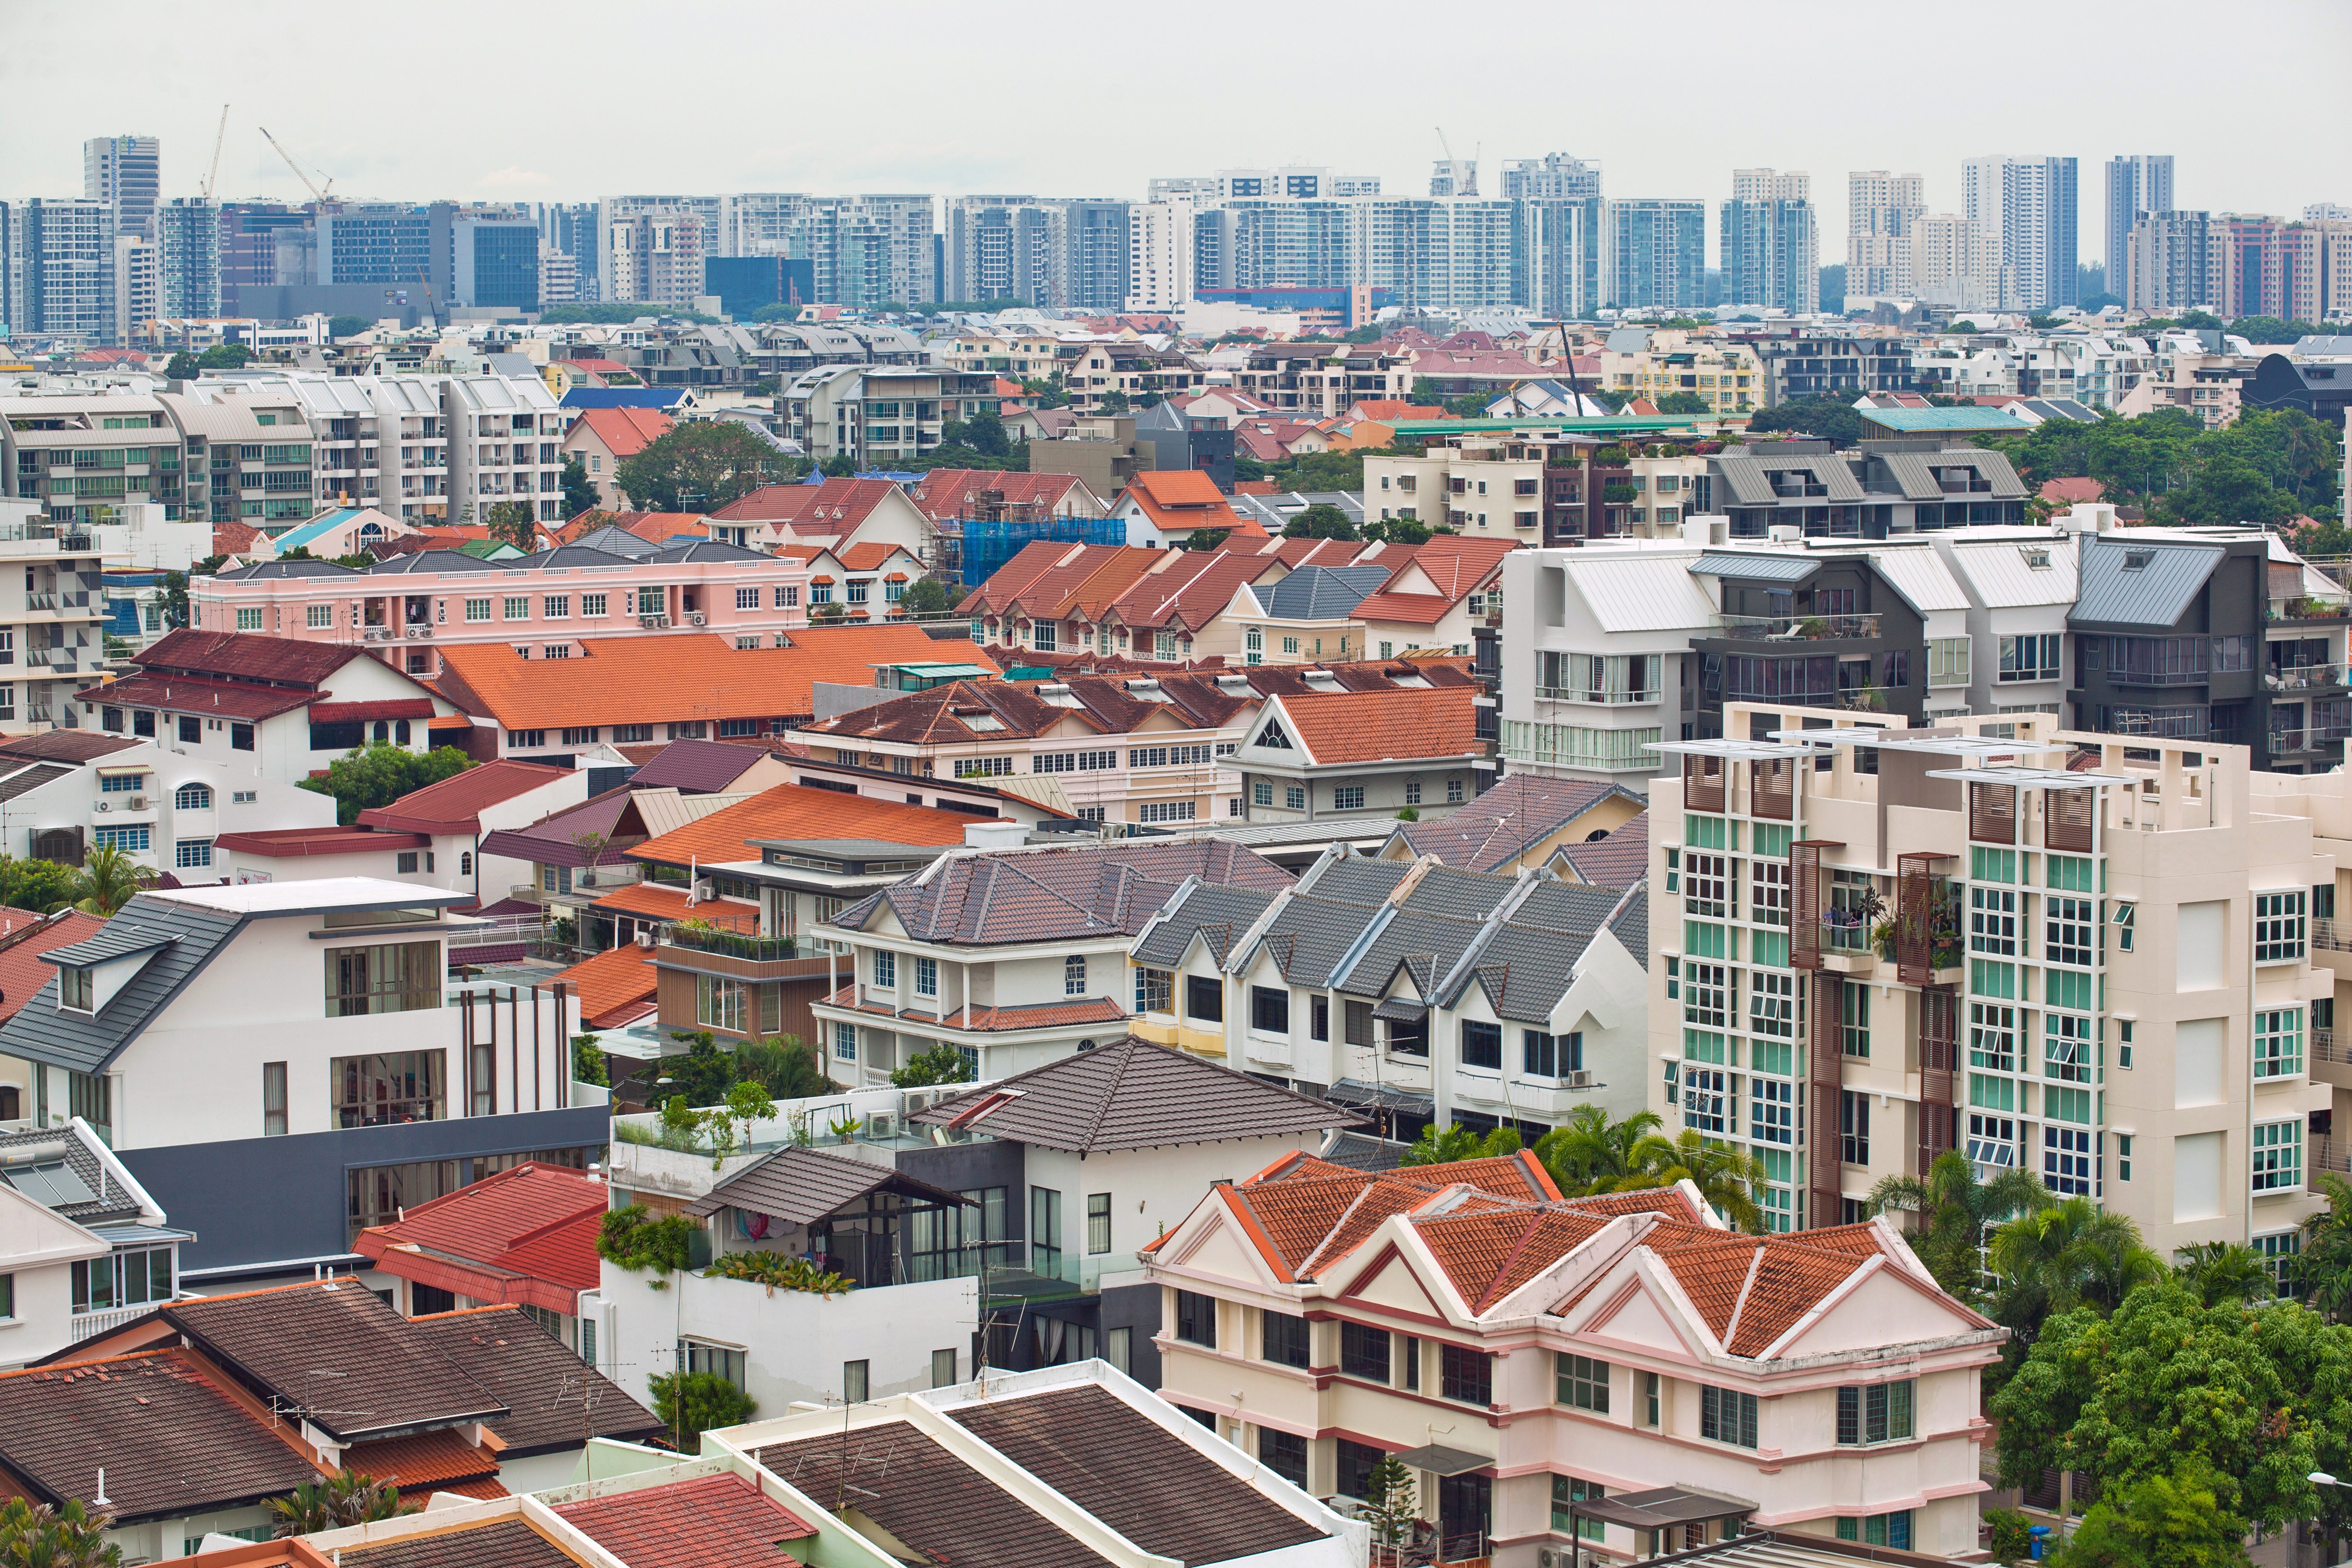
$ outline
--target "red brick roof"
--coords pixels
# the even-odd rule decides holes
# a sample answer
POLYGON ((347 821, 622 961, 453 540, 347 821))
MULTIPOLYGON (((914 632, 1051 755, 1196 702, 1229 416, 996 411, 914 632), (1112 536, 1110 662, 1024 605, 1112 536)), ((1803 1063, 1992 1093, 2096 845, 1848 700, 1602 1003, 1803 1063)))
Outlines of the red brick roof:
POLYGON ((499 1460, 495 1453, 467 1442, 457 1428, 444 1428, 425 1433, 353 1445, 342 1453, 342 1466, 395 1487, 402 1494, 420 1502, 430 1491, 452 1490, 451 1483, 487 1482, 494 1490, 468 1493, 482 1498, 509 1495, 498 1480, 499 1460))
POLYGON ((576 998, 583 1025, 594 1030, 619 1028, 655 1009, 657 976, 646 951, 628 943, 564 968, 551 979, 571 987, 576 998))
POLYGON ((1028 543, 963 601, 960 609, 970 615, 997 615, 1014 612, 1034 620, 1058 621, 1074 617, 1090 621, 1147 574, 1168 564, 1168 552, 1127 546, 1077 544, 1044 540, 1028 543))
POLYGON ((565 1314, 577 1313, 577 1292, 596 1288, 599 1271, 595 1244, 598 1224, 611 1199, 606 1185, 561 1167, 525 1163, 405 1211, 395 1224, 362 1230, 353 1248, 385 1271, 451 1291, 487 1304, 530 1304, 565 1314))
POLYGON ((681 865, 759 858, 751 841, 775 839, 866 839, 912 845, 959 845, 964 841, 963 827, 976 819, 967 814, 785 783, 637 845, 628 852, 638 859, 681 865))
POLYGON ((366 656, 350 647, 249 632, 218 632, 183 628, 173 631, 131 657, 148 674, 173 674, 231 680, 280 682, 313 688, 354 659, 366 656))
POLYGON ((782 1544, 816 1537, 818 1529, 759 1490, 743 1476, 730 1473, 559 1504, 554 1511, 631 1568, 704 1568, 710 1564, 785 1563, 798 1561, 782 1544))
MULTIPOLYGON (((919 507, 937 522, 976 516, 983 491, 1001 491, 1007 504, 1036 503, 1051 509, 1060 507, 1074 489, 1081 488, 1081 481, 1074 475, 941 468, 926 472, 907 493, 919 507)), ((1089 514, 1100 508, 1088 507, 1089 514)))
POLYGON ((502 758, 476 766, 401 797, 387 806, 363 809, 357 819, 362 826, 429 833, 478 832, 480 810, 500 803, 567 777, 567 770, 502 758))
POLYGON ((1113 602, 1102 618, 1133 628, 1195 632, 1215 620, 1228 609, 1237 590, 1275 571, 1277 562, 1244 550, 1189 551, 1177 552, 1162 569, 1139 579, 1113 602))
POLYGON ((1473 687, 1461 686, 1286 695, 1276 699, 1296 740, 1317 764, 1381 761, 1411 758, 1444 758, 1473 756, 1478 751, 1473 687))
POLYGON ((727 522, 783 522, 802 532, 841 533, 853 529, 899 488, 890 480, 834 477, 814 486, 799 483, 763 486, 712 514, 727 522))
POLYGON ((1265 534, 1262 525, 1242 519, 1207 474, 1198 470, 1146 470, 1132 477, 1123 497, 1133 499, 1148 517, 1163 531, 1184 532, 1198 528, 1230 529, 1239 534, 1265 534))
POLYGON ((380 831, 356 825, 239 831, 221 834, 215 839, 215 847, 271 858, 304 858, 315 856, 429 848, 431 841, 426 834, 399 831, 380 831))
POLYGON ((100 917, 68 909, 47 919, 28 912, 8 910, 5 920, 10 930, 0 936, 6 945, 0 947, 0 1021, 4 1021, 28 1002, 56 972, 55 967, 41 960, 40 954, 83 940, 102 930, 107 923, 100 917))
POLYGON ((656 410, 637 408, 599 408, 583 412, 576 423, 586 426, 617 458, 630 457, 674 427, 674 422, 669 416, 656 410))

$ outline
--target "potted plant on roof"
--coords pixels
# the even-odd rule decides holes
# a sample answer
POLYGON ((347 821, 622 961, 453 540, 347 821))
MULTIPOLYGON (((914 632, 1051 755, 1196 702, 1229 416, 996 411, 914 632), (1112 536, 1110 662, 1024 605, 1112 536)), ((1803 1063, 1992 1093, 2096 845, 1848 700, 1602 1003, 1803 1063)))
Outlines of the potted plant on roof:
POLYGON ((592 831, 573 833, 572 837, 576 849, 585 857, 586 862, 578 880, 580 886, 592 887, 596 885, 596 872, 602 854, 608 846, 608 835, 601 831, 592 831))

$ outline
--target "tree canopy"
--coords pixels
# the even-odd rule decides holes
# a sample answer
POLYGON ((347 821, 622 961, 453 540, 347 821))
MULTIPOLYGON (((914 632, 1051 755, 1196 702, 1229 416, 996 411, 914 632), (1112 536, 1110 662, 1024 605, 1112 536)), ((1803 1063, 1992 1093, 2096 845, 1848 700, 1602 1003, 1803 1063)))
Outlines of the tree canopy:
POLYGON ((505 501, 493 504, 487 508, 484 519, 489 538, 493 540, 505 542, 528 554, 537 549, 537 522, 529 501, 505 501))
POLYGON ((1783 431, 1832 441, 1841 445, 1849 445, 1862 439, 1861 415, 1848 402, 1830 396, 1790 400, 1752 414, 1748 428, 1751 434, 1783 431))
POLYGON ((562 515, 568 519, 600 506, 602 497, 579 457, 574 455, 566 458, 562 475, 562 515))
POLYGON ((1282 531, 1285 538, 1356 540, 1361 536, 1342 508, 1328 503, 1317 503, 1307 507, 1286 522, 1282 531))
POLYGON ((462 771, 474 765, 463 752, 452 747, 438 747, 420 755, 386 740, 358 747, 331 762, 324 775, 300 779, 300 788, 333 797, 338 804, 338 822, 346 825, 354 823, 361 810, 387 805, 406 794, 462 771))
POLYGON ((971 1082, 973 1075, 970 1062, 951 1045, 941 1044, 911 1055, 904 1065, 892 1071, 890 1077, 894 1087, 916 1088, 971 1082))
POLYGON ((663 512, 709 512, 728 505, 762 486, 789 479, 796 466, 788 456, 742 425, 733 421, 707 420, 681 423, 615 465, 614 478, 619 488, 642 507, 663 512))
POLYGON ((2232 425, 2210 431, 2186 411, 2166 410, 2132 418, 2109 415, 2095 423, 2051 419, 2021 434, 1986 436, 1985 444, 2008 453, 2032 489, 2053 478, 2087 476, 2100 480, 2110 501, 2144 508, 2152 523, 2171 526, 2243 523, 2275 526, 2301 513, 2326 522, 2338 518, 2336 484, 2341 463, 2340 438, 2332 427, 2296 410, 2249 410, 2232 425))
POLYGON ((353 314, 336 314, 329 317, 328 332, 331 338, 340 339, 353 337, 367 330, 375 324, 369 318, 353 314))
POLYGON ((675 307, 644 302, 573 302, 547 307, 539 317, 544 324, 582 324, 625 325, 641 319, 661 318, 698 324, 716 324, 719 319, 675 307))

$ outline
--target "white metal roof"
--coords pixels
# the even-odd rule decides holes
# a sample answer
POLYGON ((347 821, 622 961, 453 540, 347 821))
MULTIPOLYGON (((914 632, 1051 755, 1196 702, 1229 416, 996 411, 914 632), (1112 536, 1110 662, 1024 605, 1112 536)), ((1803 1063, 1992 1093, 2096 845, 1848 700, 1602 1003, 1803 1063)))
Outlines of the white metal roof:
POLYGON ((1955 566, 1988 609, 2022 608, 2062 605, 2071 607, 2076 598, 2076 570, 2074 547, 2068 541, 2012 539, 1978 542, 1952 538, 1948 545, 1955 566))
POLYGON ((1715 603, 1691 575, 1691 554, 1615 554, 1570 552, 1560 567, 1601 628, 1606 632, 1698 631, 1709 627, 1717 612, 1715 603))
POLYGON ((1871 559, 1881 575, 1916 610, 1923 614, 1941 611, 1967 611, 1970 603, 1963 589, 1930 545, 1913 548, 1890 548, 1874 551, 1871 559))
POLYGON ((146 892, 143 896, 194 904, 231 914, 265 915, 352 908, 420 907, 461 902, 464 894, 422 884, 366 877, 332 877, 279 882, 215 885, 146 892))

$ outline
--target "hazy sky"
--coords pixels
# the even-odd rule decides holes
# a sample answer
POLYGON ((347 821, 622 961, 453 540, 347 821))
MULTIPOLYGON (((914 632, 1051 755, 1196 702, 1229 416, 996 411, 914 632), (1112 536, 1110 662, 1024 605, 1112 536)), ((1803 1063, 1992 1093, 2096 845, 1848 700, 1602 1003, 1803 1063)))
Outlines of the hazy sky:
POLYGON ((1958 211, 1960 159, 1996 152, 2081 159, 2081 256, 2104 252, 2100 164, 2120 152, 2174 152, 2181 205, 2297 214, 2310 201, 2352 202, 2352 148, 2338 106, 2352 48, 2352 6, 2342 0, 2254 0, 2263 46, 2243 78, 2210 50, 2231 28, 2208 4, 1984 0, 1962 7, 1789 0, 1735 3, 1305 5, 1202 0, 1174 7, 1066 3, 824 5, 697 0, 658 7, 597 0, 417 0, 388 8, 125 0, 101 5, 0 0, 0 196, 79 194, 84 138, 132 132, 163 138, 165 195, 197 193, 225 99, 230 106, 216 197, 300 200, 305 193, 256 130, 266 124, 297 157, 353 197, 575 200, 628 192, 911 191, 1141 196, 1149 177, 1295 161, 1379 174, 1390 193, 1423 193, 1442 127, 1457 155, 1480 152, 1483 190, 1497 191, 1502 160, 1562 151, 1601 162, 1609 195, 1723 199, 1733 167, 1769 166, 1811 172, 1828 263, 1843 256, 1847 171, 1870 167, 1924 173, 1931 211, 1958 211))

